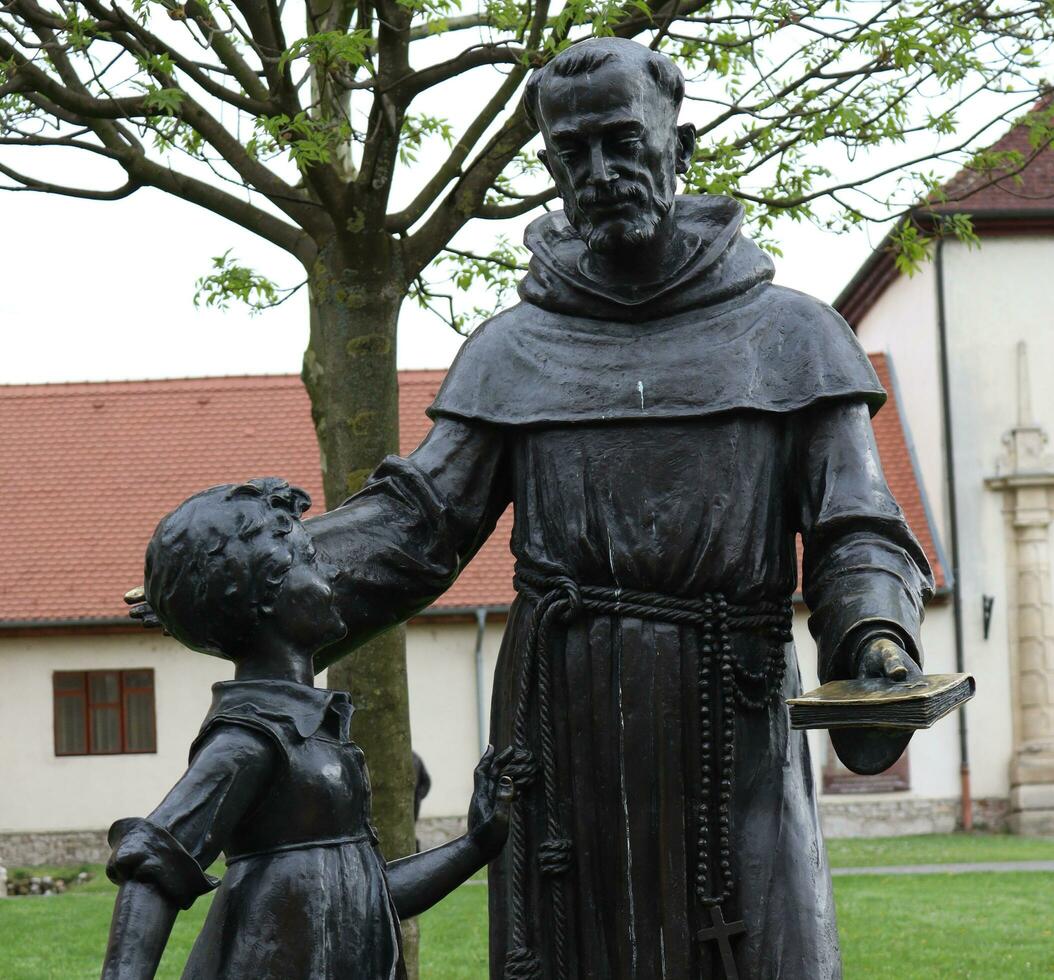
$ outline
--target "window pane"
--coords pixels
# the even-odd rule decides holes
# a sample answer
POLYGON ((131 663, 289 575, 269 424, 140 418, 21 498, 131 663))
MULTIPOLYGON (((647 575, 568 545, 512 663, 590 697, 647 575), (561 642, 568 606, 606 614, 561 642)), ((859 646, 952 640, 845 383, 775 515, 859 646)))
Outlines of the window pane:
POLYGON ((57 691, 82 691, 84 684, 84 672, 57 672, 53 674, 54 688, 57 691))
POLYGON ((59 696, 54 699, 55 723, 55 754, 84 754, 88 750, 85 741, 85 706, 83 697, 75 696, 59 696))
POLYGON ((119 707, 97 707, 93 706, 91 710, 91 753, 115 753, 121 751, 120 732, 120 712, 119 707))
POLYGON ((124 671, 124 684, 126 688, 135 688, 140 689, 153 687, 153 670, 124 671))
POLYGON ((137 692, 131 690, 125 694, 125 752, 155 752, 154 735, 154 700, 152 691, 137 692))
POLYGON ((119 699, 119 681, 117 672, 91 672, 89 676, 89 695, 91 704, 116 704, 119 699))

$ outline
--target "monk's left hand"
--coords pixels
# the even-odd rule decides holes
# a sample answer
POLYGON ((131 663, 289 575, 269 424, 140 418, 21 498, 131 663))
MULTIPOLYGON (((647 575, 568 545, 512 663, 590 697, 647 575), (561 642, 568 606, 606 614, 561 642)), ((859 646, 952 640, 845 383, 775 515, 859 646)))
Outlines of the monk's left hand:
POLYGON ((879 637, 868 642, 861 653, 857 673, 858 679, 875 678, 883 678, 896 682, 910 681, 923 673, 915 661, 904 649, 891 639, 884 637, 879 637))

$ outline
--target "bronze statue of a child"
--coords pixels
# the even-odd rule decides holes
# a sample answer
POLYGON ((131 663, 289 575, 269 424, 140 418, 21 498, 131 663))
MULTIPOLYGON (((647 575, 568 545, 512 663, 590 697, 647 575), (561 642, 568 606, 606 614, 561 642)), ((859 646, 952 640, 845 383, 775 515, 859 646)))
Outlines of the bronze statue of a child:
POLYGON ((246 978, 391 980, 403 976, 398 920, 424 911, 496 856, 505 842, 515 781, 526 772, 525 760, 488 750, 477 767, 466 835, 438 848, 385 864, 370 822, 370 785, 362 752, 349 737, 353 707, 346 693, 314 688, 312 653, 343 635, 345 627, 331 599, 335 568, 317 551, 298 519, 311 503, 305 491, 271 478, 212 488, 190 498, 161 521, 146 551, 145 595, 165 627, 187 647, 233 660, 236 679, 214 685, 212 705, 191 748, 188 770, 148 818, 118 820, 110 830, 111 858, 106 871, 119 886, 103 972, 103 980, 153 977, 177 913, 206 892, 219 888, 183 973, 184 978, 246 978), (204 871, 223 851, 228 869, 221 882, 204 871))

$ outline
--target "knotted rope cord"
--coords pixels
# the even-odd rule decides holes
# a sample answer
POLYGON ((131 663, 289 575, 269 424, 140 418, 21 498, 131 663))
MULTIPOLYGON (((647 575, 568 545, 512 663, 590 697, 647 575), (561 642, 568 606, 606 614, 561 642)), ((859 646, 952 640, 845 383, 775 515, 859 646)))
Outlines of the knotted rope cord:
MULTIPOLYGON (((518 565, 514 586, 535 603, 526 637, 513 730, 513 744, 529 752, 528 714, 533 691, 537 692, 546 837, 537 848, 540 871, 553 879, 551 886, 557 979, 568 980, 566 943, 567 923, 565 891, 557 877, 571 870, 573 843, 560 826, 557 798, 551 664, 548 640, 554 620, 568 624, 587 612, 703 627, 703 642, 698 659, 701 752, 700 799, 697 809, 696 896, 703 906, 721 905, 734 892, 731 859, 731 809, 736 703, 749 710, 763 710, 780 696, 785 666, 783 644, 791 639, 790 626, 792 611, 790 600, 739 605, 729 603, 721 594, 708 594, 698 600, 632 590, 582 585, 567 576, 545 576, 518 565), (709 848, 713 758, 713 725, 710 707, 710 666, 716 654, 721 664, 720 692, 722 743, 719 763, 718 854, 722 883, 719 891, 710 892, 709 848), (770 639, 770 651, 761 671, 750 671, 735 662, 730 641, 732 630, 763 632, 770 639), (759 695, 750 696, 744 686, 764 686, 759 695)), ((505 966, 505 980, 536 980, 542 976, 541 961, 529 944, 526 900, 528 857, 523 797, 516 801, 512 829, 512 939, 505 966)))

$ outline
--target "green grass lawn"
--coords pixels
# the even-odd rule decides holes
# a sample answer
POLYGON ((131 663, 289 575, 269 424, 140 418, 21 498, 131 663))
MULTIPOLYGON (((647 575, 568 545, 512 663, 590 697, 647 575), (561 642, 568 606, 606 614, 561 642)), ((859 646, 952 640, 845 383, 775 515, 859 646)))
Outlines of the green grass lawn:
POLYGON ((983 873, 954 875, 838 877, 834 882, 846 980, 1013 980, 1054 976, 1054 873, 983 873))
MULTIPOLYGON (((991 980, 1054 976, 1054 873, 1000 873, 955 875, 839 877, 835 883, 846 980, 936 980, 965 978, 991 980)), ((0 977, 4 980, 72 980, 96 977, 112 908, 113 886, 100 877, 61 896, 0 900, 0 977)), ((830 842, 832 864, 844 866, 950 862, 1054 859, 1054 842, 999 836, 941 836, 830 842)), ((421 918, 423 980, 478 980, 486 975, 486 887, 470 883, 421 918)), ((207 909, 206 900, 178 918, 158 976, 176 979, 207 909)))
POLYGON ((827 841, 827 849, 832 867, 866 867, 900 865, 1018 861, 1054 861, 1054 838, 1033 838, 999 834, 957 834, 933 835, 858 839, 835 839, 827 841))

